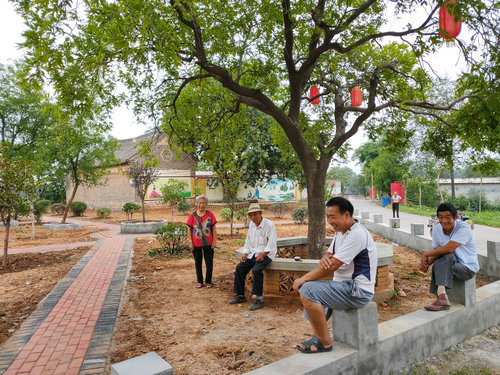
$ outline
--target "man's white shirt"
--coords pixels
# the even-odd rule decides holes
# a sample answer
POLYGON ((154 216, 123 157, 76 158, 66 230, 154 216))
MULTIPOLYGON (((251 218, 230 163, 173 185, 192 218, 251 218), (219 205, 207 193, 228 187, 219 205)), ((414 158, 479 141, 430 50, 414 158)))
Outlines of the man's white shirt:
POLYGON ((258 227, 251 220, 244 247, 244 253, 248 254, 248 259, 252 259, 257 254, 265 252, 269 252, 268 257, 273 260, 277 252, 277 236, 274 223, 264 217, 258 227))

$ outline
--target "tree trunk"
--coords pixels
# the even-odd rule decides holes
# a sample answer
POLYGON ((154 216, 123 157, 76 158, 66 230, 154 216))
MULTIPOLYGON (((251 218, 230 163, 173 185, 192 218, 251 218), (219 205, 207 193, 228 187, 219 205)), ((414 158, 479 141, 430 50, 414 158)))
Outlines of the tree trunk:
POLYGON ((79 186, 78 184, 75 184, 73 190, 72 194, 68 202, 67 203, 66 207, 61 223, 64 224, 66 223, 67 216, 70 208, 70 206, 73 201, 76 194, 77 190, 79 186))
POLYGON ((145 209, 144 198, 142 201, 142 211, 143 223, 147 222, 146 221, 145 216, 145 209))
POLYGON ((421 181, 419 181, 419 207, 420 211, 422 209, 421 200, 421 181))
POLYGON ((325 202, 324 200, 325 182, 329 161, 323 160, 315 163, 317 168, 304 168, 306 180, 308 207, 308 255, 309 259, 319 259, 325 254, 325 234, 326 230, 325 221, 325 202))
POLYGON ((233 234, 233 227, 234 207, 234 199, 232 203, 230 206, 231 213, 230 216, 230 235, 232 238, 233 234))
POLYGON ((32 197, 31 197, 30 201, 31 219, 31 225, 32 229, 31 238, 33 241, 35 238, 35 225, 34 208, 34 203, 32 197))
POLYGON ((481 217, 482 199, 482 188, 483 178, 483 174, 481 174, 480 179, 480 184, 479 201, 479 210, 478 215, 479 219, 481 217))
POLYGON ((170 202, 172 211, 171 218, 172 216, 172 220, 171 222, 173 225, 174 221, 174 206, 175 208, 174 202, 170 202))
POLYGON ((451 200, 454 201, 455 199, 455 185, 454 176, 454 172, 453 168, 450 168, 450 172, 451 188, 451 200))
POLYGON ((3 261, 3 267, 7 267, 9 262, 8 261, 8 244, 9 240, 10 224, 11 219, 10 218, 10 212, 7 217, 7 219, 5 223, 5 235, 4 242, 3 261))
POLYGON ((440 170, 438 170, 436 179, 438 191, 440 196, 440 203, 444 203, 443 193, 442 192, 439 181, 440 177, 440 170))

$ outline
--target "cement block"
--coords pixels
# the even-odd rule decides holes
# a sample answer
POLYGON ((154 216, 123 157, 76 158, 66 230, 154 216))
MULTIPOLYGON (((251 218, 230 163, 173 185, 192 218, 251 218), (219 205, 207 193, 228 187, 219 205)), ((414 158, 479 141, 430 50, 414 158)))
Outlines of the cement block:
MULTIPOLYGON (((12 227, 17 227, 19 226, 19 222, 15 220, 11 220, 10 225, 12 227)), ((4 228, 5 227, 3 223, 3 222, 0 221, 0 228, 4 228)))
POLYGON ((366 352, 375 350, 378 342, 378 329, 377 306, 376 302, 370 302, 360 309, 340 310, 335 310, 332 315, 333 335, 335 340, 349 345, 357 349, 361 352, 366 352))
POLYGON ((369 219, 369 212, 364 211, 366 212, 361 212, 361 218, 364 219, 369 219))
POLYGON ((358 209, 354 209, 353 216, 359 216, 359 210, 358 209))
POLYGON ((134 220, 135 221, 121 222, 121 234, 133 234, 152 233, 159 229, 168 224, 167 220, 149 220, 144 223, 142 221, 134 220))
POLYGON ((487 251, 488 261, 493 261, 500 262, 500 242, 488 241, 487 242, 487 251))
POLYGON ((464 281, 455 279, 455 277, 453 281, 453 287, 449 290, 447 292, 450 301, 462 304, 466 307, 470 307, 476 304, 476 281, 474 276, 472 279, 464 281))
POLYGON ((65 224, 59 223, 54 223, 50 224, 43 224, 42 227, 43 229, 56 230, 60 230, 71 229, 80 228, 81 226, 81 224, 77 223, 63 223, 65 224))
POLYGON ((172 366, 163 359, 155 352, 151 352, 146 354, 111 365, 111 375, 135 375, 139 374, 144 375, 173 375, 174 373, 172 366))
POLYGON ((400 219, 398 218, 390 218, 389 221, 389 227, 392 228, 396 228, 394 229, 400 228, 400 219))
POLYGON ((383 221, 383 215, 381 214, 377 214, 373 215, 373 222, 376 223, 382 223, 383 221))
POLYGON ((424 224, 416 224, 412 223, 410 224, 411 228, 411 234, 414 235, 424 235, 424 224))

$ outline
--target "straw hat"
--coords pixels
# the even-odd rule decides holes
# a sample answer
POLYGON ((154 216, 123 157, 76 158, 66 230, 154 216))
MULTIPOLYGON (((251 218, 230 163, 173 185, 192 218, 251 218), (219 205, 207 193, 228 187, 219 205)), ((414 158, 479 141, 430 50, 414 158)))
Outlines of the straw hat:
POLYGON ((252 203, 249 205, 248 214, 249 214, 253 212, 262 212, 262 210, 259 205, 258 203, 252 203))

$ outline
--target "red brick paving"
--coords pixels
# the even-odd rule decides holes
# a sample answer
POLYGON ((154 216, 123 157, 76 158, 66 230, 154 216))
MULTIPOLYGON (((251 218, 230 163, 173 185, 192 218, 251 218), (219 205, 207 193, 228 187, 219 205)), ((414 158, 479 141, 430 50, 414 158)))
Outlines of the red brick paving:
POLYGON ((103 304, 125 242, 125 238, 116 237, 105 240, 55 306, 8 368, 4 375, 37 374, 78 374, 88 349, 103 304))

